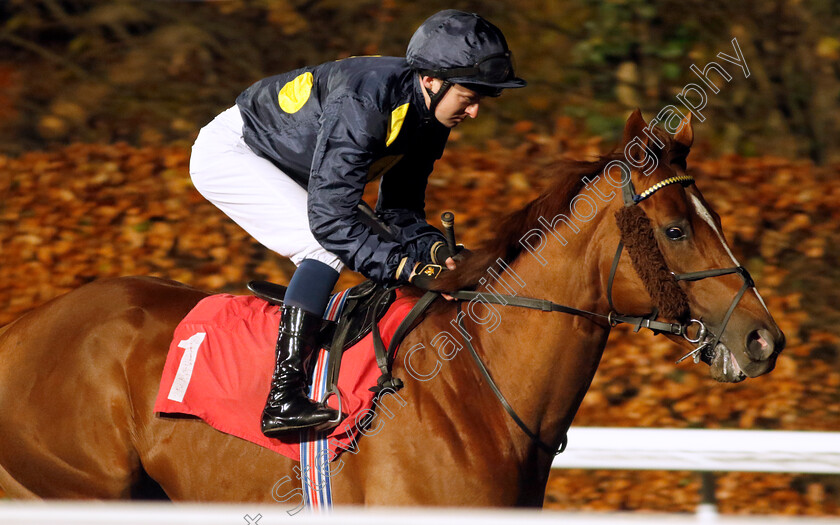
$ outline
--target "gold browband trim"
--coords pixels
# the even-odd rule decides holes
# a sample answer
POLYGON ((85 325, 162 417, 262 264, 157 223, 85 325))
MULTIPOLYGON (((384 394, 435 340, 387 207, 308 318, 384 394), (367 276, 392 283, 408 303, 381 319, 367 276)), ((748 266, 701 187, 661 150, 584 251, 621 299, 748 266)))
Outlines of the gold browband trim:
POLYGON ((678 183, 685 185, 687 185, 695 182, 693 177, 686 175, 681 175, 679 176, 671 177, 655 184, 638 195, 633 199, 637 203, 649 197, 657 191, 671 184, 678 183))

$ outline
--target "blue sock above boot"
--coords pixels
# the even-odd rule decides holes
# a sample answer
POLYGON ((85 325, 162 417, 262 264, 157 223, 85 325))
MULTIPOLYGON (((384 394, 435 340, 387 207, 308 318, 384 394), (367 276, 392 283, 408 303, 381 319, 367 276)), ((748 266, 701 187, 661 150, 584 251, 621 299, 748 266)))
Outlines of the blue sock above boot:
POLYGON ((340 273, 328 265, 314 259, 304 259, 300 264, 290 280, 285 296, 284 303, 288 305, 299 307, 308 312, 319 316, 323 316, 330 294, 338 279, 340 273))

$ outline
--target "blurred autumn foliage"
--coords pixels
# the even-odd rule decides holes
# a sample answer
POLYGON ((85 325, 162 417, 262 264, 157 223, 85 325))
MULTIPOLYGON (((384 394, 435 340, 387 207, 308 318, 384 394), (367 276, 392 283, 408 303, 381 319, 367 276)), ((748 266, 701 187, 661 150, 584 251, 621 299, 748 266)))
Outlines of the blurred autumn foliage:
MULTIPOLYGON (((491 234, 500 215, 522 207, 551 181, 551 166, 560 158, 583 158, 606 152, 622 129, 629 109, 641 106, 648 120, 694 78, 688 66, 708 64, 721 51, 732 54, 731 37, 737 37, 752 74, 735 78, 710 99, 689 164, 700 188, 722 218, 724 229, 740 260, 748 267, 789 342, 772 374, 735 385, 715 384, 704 365, 674 364, 681 351, 665 339, 615 330, 575 425, 840 430, 840 201, 837 104, 840 73, 840 8, 833 2, 807 4, 792 0, 734 2, 689 0, 521 0, 517 3, 372 1, 230 0, 217 2, 10 0, 0 4, 0 149, 0 225, 0 325, 60 294, 102 277, 135 274, 164 276, 212 291, 245 292, 244 283, 257 277, 286 283, 294 266, 260 246, 193 190, 188 175, 189 146, 198 130, 250 83, 269 74, 354 54, 402 54, 411 32, 428 14, 448 6, 482 13, 506 30, 529 88, 483 105, 481 118, 458 129, 428 186, 428 216, 455 211, 460 240, 470 246, 491 234)), ((694 510, 700 479, 687 472, 568 472, 553 473, 546 498, 548 508, 694 510)), ((722 512, 838 514, 840 483, 835 477, 721 473, 717 497, 722 512)), ((359 275, 344 272, 338 287, 358 283, 359 275)), ((371 184, 365 198, 374 200, 376 188, 371 184)))
POLYGON ((0 7, 0 153, 16 153, 53 144, 126 141, 137 146, 190 142, 196 130, 233 102, 237 94, 259 78, 307 65, 360 54, 403 55, 411 34, 425 18, 439 9, 454 8, 481 13, 503 29, 515 54, 518 73, 529 81, 528 89, 505 94, 505 103, 483 109, 483 125, 464 132, 477 145, 489 137, 508 136, 515 121, 530 119, 540 132, 550 132, 554 118, 568 115, 584 122, 588 134, 616 140, 628 111, 638 107, 650 115, 669 104, 681 104, 674 98, 689 83, 703 84, 691 70, 717 60, 733 77, 728 83, 711 73, 721 92, 707 94, 705 135, 717 151, 752 155, 770 153, 811 159, 818 163, 840 160, 840 123, 835 117, 840 85, 840 6, 837 2, 804 2, 793 0, 520 0, 516 2, 371 0, 344 2, 332 0, 103 1, 91 0, 7 0, 0 7), (750 73, 718 57, 720 53, 736 56, 731 39, 736 37, 750 73))

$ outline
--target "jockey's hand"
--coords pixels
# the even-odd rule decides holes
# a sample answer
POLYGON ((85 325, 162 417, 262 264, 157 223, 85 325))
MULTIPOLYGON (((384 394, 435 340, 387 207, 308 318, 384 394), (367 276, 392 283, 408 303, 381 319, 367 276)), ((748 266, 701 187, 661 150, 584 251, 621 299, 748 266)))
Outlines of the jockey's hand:
MULTIPOLYGON (((456 268, 456 262, 452 257, 448 257, 445 262, 446 266, 449 270, 455 270, 456 268)), ((443 293, 442 295, 446 300, 451 301, 455 300, 451 295, 443 293)))
POLYGON ((408 278, 408 282, 422 289, 428 290, 432 282, 436 278, 445 270, 440 264, 423 263, 417 262, 408 278))
MULTIPOLYGON (((441 265, 417 263, 409 276, 409 282, 420 288, 428 290, 432 281, 440 275, 445 270, 441 265)), ((451 270, 455 270, 457 266, 455 258, 449 257, 445 260, 446 269, 451 270)), ((442 293, 442 296, 449 301, 455 300, 451 295, 442 293)))
POLYGON ((454 269, 449 267, 448 260, 453 259, 456 261, 460 261, 471 252, 461 244, 456 244, 456 251, 453 255, 447 245, 443 241, 439 241, 432 246, 430 255, 433 263, 442 265, 446 264, 447 268, 454 269))

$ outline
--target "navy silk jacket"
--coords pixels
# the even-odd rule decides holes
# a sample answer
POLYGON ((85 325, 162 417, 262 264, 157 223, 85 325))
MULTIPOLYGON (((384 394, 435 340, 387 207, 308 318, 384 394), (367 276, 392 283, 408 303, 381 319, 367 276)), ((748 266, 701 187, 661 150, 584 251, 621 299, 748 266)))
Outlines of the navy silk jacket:
POLYGON ((236 100, 244 121, 243 138, 251 149, 270 161, 308 191, 308 214, 310 227, 316 239, 327 250, 335 254, 351 269, 379 282, 406 280, 416 262, 430 262, 430 248, 436 241, 445 241, 442 233, 425 221, 425 188, 435 160, 440 159, 450 131, 432 117, 425 103, 417 73, 411 70, 403 57, 354 57, 311 67, 307 67, 261 80, 244 91, 236 100), (391 235, 374 230, 358 210, 366 183, 382 176, 375 213, 391 235))

